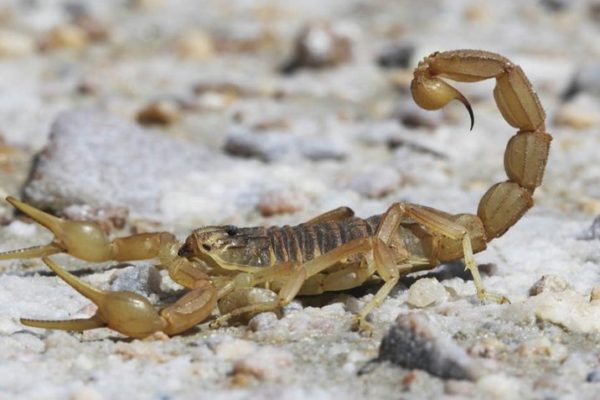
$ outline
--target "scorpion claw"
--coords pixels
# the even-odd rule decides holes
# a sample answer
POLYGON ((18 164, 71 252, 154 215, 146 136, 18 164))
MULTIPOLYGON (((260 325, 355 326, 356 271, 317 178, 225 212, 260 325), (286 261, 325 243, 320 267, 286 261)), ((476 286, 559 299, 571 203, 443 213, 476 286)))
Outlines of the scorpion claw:
POLYGON ((98 306, 96 314, 88 319, 82 319, 51 321, 20 319, 23 324, 29 326, 43 328, 70 330, 84 330, 102 327, 108 327, 125 335, 138 338, 145 337, 155 332, 168 328, 168 322, 159 314, 148 300, 142 296, 133 292, 121 291, 114 292, 98 290, 69 273, 50 259, 44 257, 43 261, 62 279, 81 294, 98 306))
POLYGON ((46 245, 0 253, 0 260, 20 258, 44 257, 54 254, 64 252, 86 261, 101 262, 110 260, 114 254, 111 244, 106 235, 96 223, 81 221, 69 221, 61 219, 44 212, 9 195, 6 200, 16 208, 53 233, 55 237, 53 241, 46 245))

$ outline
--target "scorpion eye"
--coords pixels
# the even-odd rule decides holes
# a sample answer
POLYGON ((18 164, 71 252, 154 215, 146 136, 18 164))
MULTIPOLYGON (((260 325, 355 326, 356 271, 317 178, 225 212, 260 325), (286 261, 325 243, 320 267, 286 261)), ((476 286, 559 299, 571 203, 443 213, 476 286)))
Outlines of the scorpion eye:
POLYGON ((209 244, 203 243, 202 246, 203 249, 207 251, 210 251, 211 250, 211 246, 209 244))
POLYGON ((234 236, 239 232, 239 228, 236 226, 230 225, 225 228, 225 233, 229 236, 234 236))

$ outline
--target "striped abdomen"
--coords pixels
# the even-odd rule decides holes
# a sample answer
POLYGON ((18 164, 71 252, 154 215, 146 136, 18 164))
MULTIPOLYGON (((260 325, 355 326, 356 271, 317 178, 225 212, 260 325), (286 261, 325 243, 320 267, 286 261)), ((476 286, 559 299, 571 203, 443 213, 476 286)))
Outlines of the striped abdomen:
POLYGON ((315 224, 301 224, 296 226, 270 227, 266 231, 275 259, 271 262, 275 263, 288 261, 305 262, 353 240, 370 236, 376 231, 381 216, 374 216, 367 219, 353 217, 338 221, 331 221, 315 224))

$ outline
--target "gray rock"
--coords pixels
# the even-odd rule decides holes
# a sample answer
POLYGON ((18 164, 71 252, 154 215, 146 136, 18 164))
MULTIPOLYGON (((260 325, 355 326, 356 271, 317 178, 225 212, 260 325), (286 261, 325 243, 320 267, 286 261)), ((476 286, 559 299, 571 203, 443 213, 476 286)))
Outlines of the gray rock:
POLYGON ((421 369, 441 378, 448 379, 475 380, 481 376, 482 370, 480 363, 475 359, 471 358, 464 349, 455 344, 450 338, 440 333, 439 328, 432 324, 424 313, 399 314, 394 325, 383 339, 379 351, 379 361, 386 360, 408 369, 421 369))
POLYGON ((125 207, 139 216, 153 218, 159 210, 161 194, 167 192, 173 181, 190 170, 199 169, 205 170, 214 163, 208 160, 216 158, 204 148, 146 131, 127 121, 117 117, 94 111, 71 111, 60 114, 52 126, 48 144, 38 157, 24 190, 26 201, 40 208, 60 211, 71 205, 87 204, 92 207, 106 208, 125 207))
POLYGON ((591 382, 593 383, 600 382, 600 370, 598 369, 596 369, 592 371, 586 376, 586 382, 591 382))
POLYGON ((110 284, 110 289, 113 291, 129 291, 148 296, 159 291, 160 289, 161 276, 157 269, 151 265, 140 265, 136 266, 132 265, 119 270, 118 270, 110 284))
POLYGON ((238 128, 233 130, 228 134, 225 145, 225 151, 233 155, 256 158, 268 162, 303 158, 311 160, 319 160, 330 159, 339 160, 347 157, 347 151, 340 143, 330 139, 321 137, 317 138, 313 137, 302 137, 286 132, 274 131, 257 133, 253 131, 238 128))
POLYGON ((409 68, 415 51, 415 45, 408 43, 404 43, 402 44, 396 44, 390 45, 382 49, 377 58, 377 64, 383 68, 409 68))
POLYGON ((593 220, 593 221, 590 227, 585 231, 581 233, 578 237, 579 240, 595 240, 600 239, 600 215, 593 220))
POLYGON ((582 67, 575 73, 567 90, 564 95, 565 99, 569 99, 581 92, 589 93, 600 97, 600 64, 590 64, 582 67))

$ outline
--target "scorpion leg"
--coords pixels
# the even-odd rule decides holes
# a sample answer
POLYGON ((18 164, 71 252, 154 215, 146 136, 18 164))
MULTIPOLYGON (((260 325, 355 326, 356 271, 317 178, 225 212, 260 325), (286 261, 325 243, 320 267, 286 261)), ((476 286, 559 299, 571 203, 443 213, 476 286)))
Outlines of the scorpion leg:
POLYGON ((501 303, 509 302, 507 298, 501 295, 486 291, 481 280, 478 268, 473 255, 473 249, 469 232, 464 226, 454 221, 450 220, 446 214, 436 210, 405 203, 395 203, 387 211, 381 221, 376 234, 379 236, 384 243, 389 243, 392 233, 396 231, 400 223, 406 216, 423 226, 433 235, 445 237, 454 241, 460 241, 460 244, 466 267, 471 273, 478 297, 483 300, 486 299, 501 303))
POLYGON ((255 274, 241 273, 235 279, 239 287, 252 287, 265 282, 283 282, 279 291, 277 300, 254 304, 238 308, 216 319, 210 326, 216 327, 225 324, 231 317, 246 313, 263 312, 279 308, 288 304, 300 291, 304 282, 309 278, 344 260, 353 255, 369 251, 371 246, 369 237, 351 241, 316 258, 301 264, 289 262, 275 265, 255 274))
POLYGON ((197 280, 193 289, 174 303, 158 311, 154 307, 146 298, 136 293, 124 291, 105 291, 99 290, 84 282, 68 272, 48 258, 42 259, 57 275, 81 294, 90 300, 98 307, 95 315, 88 319, 82 319, 51 321, 27 319, 21 319, 21 323, 28 326, 40 328, 82 331, 102 327, 107 327, 130 337, 142 338, 150 335, 161 330, 168 335, 174 335, 190 328, 206 318, 212 311, 216 303, 216 290, 206 278, 197 280))
POLYGON ((306 224, 317 224, 322 222, 333 221, 337 221, 352 217, 354 216, 354 211, 348 207, 342 206, 319 215, 306 222, 306 224))

